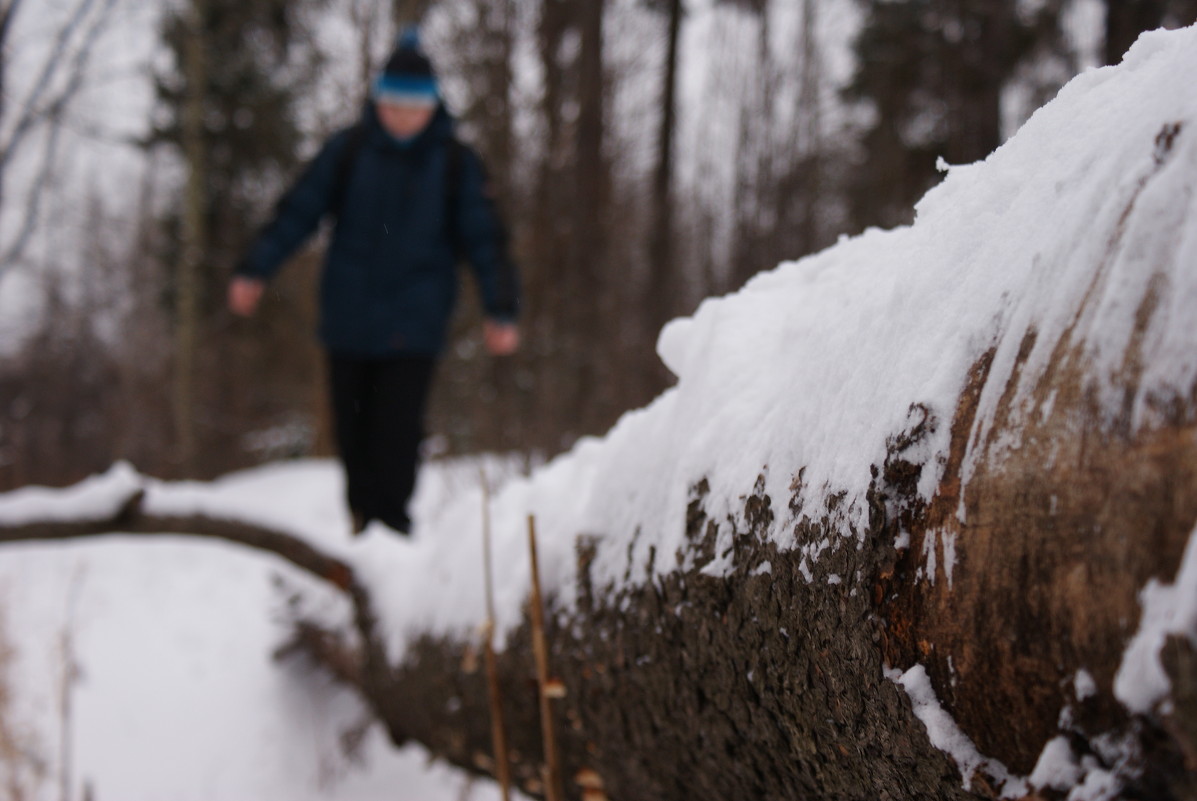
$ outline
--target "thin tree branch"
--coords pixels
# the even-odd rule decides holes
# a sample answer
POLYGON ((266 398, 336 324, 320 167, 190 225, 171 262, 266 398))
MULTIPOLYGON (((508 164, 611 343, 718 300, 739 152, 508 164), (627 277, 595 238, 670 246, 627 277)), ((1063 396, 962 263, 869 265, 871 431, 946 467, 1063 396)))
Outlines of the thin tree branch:
POLYGON ((387 691, 393 680, 385 646, 377 631, 377 620, 368 590, 359 582, 350 564, 326 554, 298 537, 263 526, 242 521, 198 515, 148 515, 144 508, 144 490, 136 490, 127 497, 115 514, 102 519, 59 521, 39 520, 13 525, 0 525, 0 544, 25 541, 60 541, 117 534, 149 537, 178 534, 218 539, 277 555, 308 573, 329 583, 347 595, 354 608, 354 626, 361 639, 361 653, 352 655, 341 643, 322 635, 315 628, 297 633, 297 639, 283 649, 284 654, 299 651, 309 654, 341 680, 354 687, 388 727, 392 740, 400 744, 408 738, 396 717, 386 706, 387 691))
POLYGON ((11 23, 24 0, 9 0, 0 7, 0 48, 6 44, 7 36, 11 28, 11 23))
POLYGON ((70 540, 118 533, 149 536, 181 534, 220 539, 275 554, 307 572, 332 584, 343 591, 349 591, 355 580, 351 567, 343 561, 326 555, 304 541, 291 535, 246 522, 198 515, 178 516, 147 514, 144 510, 144 491, 138 490, 127 498, 116 515, 103 519, 60 521, 36 521, 15 525, 0 525, 0 543, 24 541, 70 540))
MULTIPOLYGON (((22 140, 28 135, 36 121, 43 115, 37 111, 43 97, 49 90, 55 75, 61 67, 61 58, 67 51, 75 31, 79 29, 96 0, 81 0, 66 24, 61 28, 25 103, 24 110, 7 142, 0 146, 0 171, 5 167, 19 147, 22 140)), ((79 66, 76 59, 75 66, 79 66)))
POLYGON ((347 643, 340 632, 329 630, 309 621, 300 620, 295 623, 293 637, 274 651, 274 658, 280 661, 301 655, 307 656, 317 665, 327 671, 335 679, 343 684, 364 692, 361 654, 347 643))
MULTIPOLYGON (((118 0, 103 0, 103 4, 93 24, 83 35, 83 41, 71 56, 67 84, 42 113, 35 112, 31 101, 12 138, 0 151, 0 188, 2 190, 4 173, 21 140, 29 131, 36 120, 43 117, 51 121, 49 135, 38 172, 33 184, 23 220, 13 241, 0 255, 0 275, 21 257, 40 221, 45 190, 57 160, 58 148, 61 137, 61 118, 69 101, 75 97, 82 88, 86 65, 103 29, 103 23, 118 0)), ((78 16, 67 27, 73 29, 83 14, 81 10, 85 5, 89 6, 95 0, 84 0, 77 12, 78 16)), ((66 46, 61 33, 56 48, 66 46)), ((54 55, 47 60, 47 68, 57 60, 54 55)), ((0 204, 4 195, 0 190, 0 204)))

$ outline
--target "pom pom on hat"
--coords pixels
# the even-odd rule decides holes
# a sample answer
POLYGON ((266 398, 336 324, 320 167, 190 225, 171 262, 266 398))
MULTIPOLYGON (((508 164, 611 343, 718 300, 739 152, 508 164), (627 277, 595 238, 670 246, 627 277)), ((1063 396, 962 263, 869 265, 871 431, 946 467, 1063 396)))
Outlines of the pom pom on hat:
POLYGON ((397 39, 395 48, 383 70, 375 80, 372 92, 374 101, 402 105, 435 106, 439 101, 439 91, 432 65, 420 46, 418 28, 411 26, 403 31, 397 39))

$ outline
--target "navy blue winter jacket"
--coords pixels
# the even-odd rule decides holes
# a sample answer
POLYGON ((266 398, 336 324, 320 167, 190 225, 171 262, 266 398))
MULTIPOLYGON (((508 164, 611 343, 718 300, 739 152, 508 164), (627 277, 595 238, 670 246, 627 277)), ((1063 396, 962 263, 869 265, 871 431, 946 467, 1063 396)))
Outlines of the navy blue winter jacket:
POLYGON ((325 216, 337 216, 322 273, 320 336, 329 350, 342 356, 377 357, 400 353, 437 354, 443 347, 457 291, 457 255, 466 257, 476 276, 487 315, 501 321, 514 321, 518 308, 518 277, 506 256, 504 232, 487 189, 482 163, 471 150, 453 140, 453 121, 442 106, 428 127, 410 142, 395 141, 381 126, 371 105, 364 114, 360 133, 345 129, 331 138, 278 205, 273 219, 262 229, 237 274, 268 280, 317 228, 325 216), (449 190, 448 181, 457 177, 456 196, 449 190))

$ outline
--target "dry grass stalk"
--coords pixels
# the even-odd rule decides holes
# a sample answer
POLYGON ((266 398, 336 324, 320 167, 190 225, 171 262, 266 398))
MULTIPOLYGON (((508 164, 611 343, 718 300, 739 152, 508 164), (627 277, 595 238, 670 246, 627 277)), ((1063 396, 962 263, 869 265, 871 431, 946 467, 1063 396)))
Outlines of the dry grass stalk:
POLYGON ((48 777, 47 763, 39 754, 33 737, 25 732, 22 725, 15 720, 14 693, 12 670, 16 655, 7 631, 7 620, 0 609, 0 790, 8 801, 23 801, 37 796, 48 777))
POLYGON ((545 753, 545 798, 549 801, 560 801, 562 797, 560 771, 552 713, 553 682, 549 675, 548 656, 545 633, 543 599, 540 585, 535 518, 531 514, 528 518, 529 545, 531 565, 533 645, 540 689, 540 700, 541 722, 545 753))

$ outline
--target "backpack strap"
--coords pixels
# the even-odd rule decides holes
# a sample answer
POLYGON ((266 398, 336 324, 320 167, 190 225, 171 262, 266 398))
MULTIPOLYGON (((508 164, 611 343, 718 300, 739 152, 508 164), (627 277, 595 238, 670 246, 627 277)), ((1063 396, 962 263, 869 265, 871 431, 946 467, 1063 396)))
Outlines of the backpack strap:
POLYGON ((347 140, 337 166, 330 194, 330 203, 329 210, 335 217, 340 217, 344 207, 352 171, 365 140, 366 130, 365 125, 359 122, 347 131, 347 140))
POLYGON ((445 174, 446 233, 455 255, 460 259, 462 250, 459 240, 459 224, 458 219, 460 208, 462 165, 466 146, 455 136, 450 136, 447 147, 445 174))
MULTIPOLYGON (((330 195, 331 199, 330 212, 335 216, 339 216, 343 209, 353 168, 364 143, 365 135, 365 125, 358 123, 348 130, 345 147, 338 162, 330 195)), ((463 155, 466 146, 453 135, 448 142, 445 176, 446 191, 445 195, 447 227, 450 240, 456 244, 457 236, 457 210, 459 205, 463 155)))

